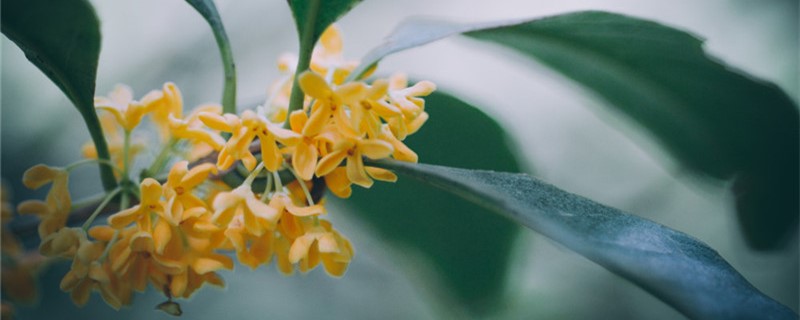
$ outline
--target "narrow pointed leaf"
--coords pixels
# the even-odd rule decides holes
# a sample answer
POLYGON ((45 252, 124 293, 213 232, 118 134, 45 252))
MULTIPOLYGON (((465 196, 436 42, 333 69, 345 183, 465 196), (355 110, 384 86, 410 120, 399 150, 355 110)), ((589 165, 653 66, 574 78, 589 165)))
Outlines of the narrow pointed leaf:
MULTIPOLYGON (((341 205, 348 206, 346 212, 364 221, 380 235, 399 247, 401 253, 419 253, 429 265, 445 288, 442 292, 451 294, 449 300, 459 302, 468 310, 477 314, 490 312, 502 295, 513 244, 519 229, 518 225, 492 214, 483 208, 469 204, 446 192, 407 178, 401 178, 395 183, 375 183, 368 191, 356 187, 351 198, 341 201, 341 205)), ((437 91, 426 98, 426 109, 431 119, 416 133, 403 141, 418 154, 422 160, 443 165, 461 165, 477 169, 498 168, 509 171, 519 171, 520 167, 502 128, 484 113, 462 101, 437 91), (443 121, 448 119, 458 119, 458 121, 443 121)), ((421 274, 416 269, 414 278, 421 274)))
MULTIPOLYGON (((85 0, 2 0, 0 24, 3 33, 23 51, 28 59, 59 87, 79 111, 87 126, 100 158, 109 159, 108 149, 94 107, 94 97, 97 66, 101 44, 101 38, 98 19, 91 4, 85 0)), ((104 187, 108 190, 114 189, 116 182, 112 170, 107 166, 100 166, 104 187)))
POLYGON ((689 33, 644 20, 612 13, 589 11, 530 20, 474 24, 462 24, 418 19, 402 23, 382 45, 369 53, 354 74, 358 74, 388 54, 423 44, 457 33, 509 47, 558 71, 608 102, 608 106, 636 122, 678 160, 696 173, 721 179, 735 179, 733 186, 742 228, 749 243, 757 248, 773 248, 785 242, 796 230, 799 210, 797 195, 800 191, 799 171, 800 117, 796 106, 783 91, 774 85, 750 77, 730 68, 704 52, 702 40, 689 33))
POLYGON ((525 174, 463 169, 430 165, 401 163, 396 161, 381 161, 377 165, 401 173, 401 177, 411 177, 452 193, 495 212, 542 234, 569 248, 639 286, 692 319, 757 319, 796 319, 797 315, 788 308, 766 296, 755 288, 714 250, 698 240, 681 232, 567 192, 525 174))

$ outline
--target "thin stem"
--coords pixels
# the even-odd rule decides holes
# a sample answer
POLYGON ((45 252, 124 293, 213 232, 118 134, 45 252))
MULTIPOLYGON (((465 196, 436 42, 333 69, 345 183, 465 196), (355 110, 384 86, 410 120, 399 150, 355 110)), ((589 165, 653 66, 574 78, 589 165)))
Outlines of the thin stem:
POLYGON ((84 159, 71 164, 65 167, 66 172, 67 171, 71 171, 80 166, 86 164, 90 164, 95 163, 108 166, 120 173, 123 171, 112 162, 108 160, 102 159, 84 159))
POLYGON ((103 200, 106 196, 106 194, 102 193, 74 202, 70 208, 70 212, 72 212, 76 210, 90 206, 98 202, 103 200))
POLYGON ((242 184, 251 185, 253 181, 264 167, 264 162, 262 161, 250 174, 242 184))
POLYGON ((226 33, 220 16, 212 1, 194 0, 185 0, 192 6, 203 16, 210 26, 215 37, 220 52, 224 70, 224 77, 225 77, 222 101, 223 109, 223 113, 236 113, 236 78, 235 65, 229 39, 226 33))
POLYGON ((121 179, 123 184, 129 180, 129 166, 130 158, 129 160, 130 148, 130 131, 125 131, 124 134, 123 157, 123 162, 122 175, 121 179))
POLYGON ((288 170, 294 175, 296 180, 299 184, 306 198, 307 202, 309 206, 313 206, 314 204, 313 198, 310 193, 306 185, 304 180, 302 180, 299 176, 291 167, 287 167, 288 170))
POLYGON ((118 240, 120 231, 119 230, 115 230, 111 240, 109 241, 100 258, 99 261, 105 261, 109 253, 111 248, 117 241, 118 240))
POLYGON ((163 147, 152 164, 145 172, 145 177, 153 177, 159 173, 160 173, 171 152, 178 140, 172 137, 163 147))
MULTIPOLYGON (((82 227, 84 231, 88 230, 94 220, 99 214, 108 204, 116 195, 122 191, 122 189, 118 187, 108 194, 98 206, 88 219, 85 222, 82 227)), ((124 205, 120 204, 121 210, 127 207, 128 204, 124 205)), ((122 198, 125 201, 127 193, 123 193, 122 198)))
MULTIPOLYGON (((99 159, 110 161, 110 154, 103 131, 96 113, 91 101, 90 99, 87 103, 77 107, 81 110, 81 114, 86 124, 93 142, 99 159)), ((105 191, 110 191, 117 187, 117 181, 111 168, 107 166, 99 166, 101 179, 105 191)))
POLYGON ((275 192, 280 192, 283 190, 283 186, 279 175, 277 172, 272 172, 272 174, 274 178, 275 188, 275 192))
MULTIPOLYGON (((291 92, 289 107, 286 114, 289 115, 294 111, 302 108, 305 95, 299 85, 298 77, 302 72, 306 71, 309 67, 315 40, 314 34, 316 18, 320 5, 320 0, 308 0, 308 11, 303 32, 299 48, 299 57, 296 69, 291 92)), ((283 127, 288 128, 291 122, 288 115, 283 127)))
POLYGON ((272 175, 267 175, 267 180, 265 186, 264 192, 262 194, 260 198, 261 201, 266 203, 268 199, 268 196, 272 187, 273 177, 272 175))

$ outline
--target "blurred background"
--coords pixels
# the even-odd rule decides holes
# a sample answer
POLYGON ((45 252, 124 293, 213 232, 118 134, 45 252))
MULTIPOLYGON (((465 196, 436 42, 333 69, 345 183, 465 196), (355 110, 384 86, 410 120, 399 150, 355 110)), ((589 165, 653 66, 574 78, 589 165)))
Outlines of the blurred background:
MULTIPOLYGON (((463 38, 452 38, 389 57, 379 65, 382 72, 406 71, 412 78, 433 80, 441 89, 483 109, 505 127, 512 136, 522 162, 539 177, 563 189, 648 218, 691 235, 711 245, 761 291, 798 311, 798 242, 795 237, 786 248, 769 252, 753 252, 743 243, 734 214, 732 198, 724 183, 703 180, 689 175, 657 147, 639 128, 606 111, 598 99, 559 75, 498 48, 463 38)), ((438 16, 460 21, 481 21, 542 16, 586 9, 605 10, 651 19, 704 37, 708 51, 725 62, 755 76, 775 83, 798 101, 798 2, 793 0, 705 0, 642 1, 638 0, 558 1, 369 0, 361 4, 338 23, 345 36, 345 56, 357 60, 380 41, 400 21, 411 15, 438 16)), ((420 280, 414 262, 397 260, 397 248, 383 242, 360 222, 337 215, 334 207, 331 212, 338 229, 350 237, 358 253, 344 279, 330 279, 322 270, 284 278, 271 266, 253 271, 242 267, 223 274, 228 284, 226 290, 206 289, 182 304, 186 319, 232 318, 307 319, 311 318, 388 319, 451 318, 461 314, 459 307, 442 302, 437 288, 420 280)), ((222 72, 215 42, 206 23, 183 1, 140 0, 136 1, 94 1, 101 24, 103 38, 96 92, 103 96, 118 83, 130 84, 137 98, 171 80, 181 88, 187 108, 221 98, 222 72)), ((505 302, 496 319, 539 318, 576 319, 613 318, 675 319, 681 314, 601 267, 531 231, 524 230, 515 247, 505 302)), ((59 90, 29 62, 13 43, 2 37, 2 177, 10 185, 15 203, 44 193, 25 190, 19 182, 23 171, 35 163, 64 165, 80 159, 80 146, 90 138, 77 112, 59 90)), ((296 52, 296 31, 285 1, 216 1, 231 40, 237 65, 240 107, 261 103, 268 85, 277 77, 276 60, 282 52, 296 52)), ((54 265, 41 276, 39 305, 17 307, 19 319, 36 319, 67 312, 77 318, 170 318, 151 309, 164 298, 153 292, 136 297, 133 306, 117 312, 104 305, 95 294, 87 308, 77 309, 57 287, 67 265, 54 265)), ((77 170, 71 181, 76 200, 100 192, 96 168, 77 170)))

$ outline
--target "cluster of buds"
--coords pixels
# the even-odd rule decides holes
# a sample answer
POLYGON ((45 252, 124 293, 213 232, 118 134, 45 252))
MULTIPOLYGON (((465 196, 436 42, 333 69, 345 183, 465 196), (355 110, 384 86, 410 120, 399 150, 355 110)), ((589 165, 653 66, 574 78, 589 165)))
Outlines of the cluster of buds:
MULTIPOLYGON (((334 26, 323 34, 311 60, 311 67, 296 79, 306 96, 297 110, 289 110, 289 97, 295 81, 291 55, 281 56, 278 67, 285 76, 271 87, 265 105, 236 114, 223 114, 220 105, 203 105, 184 116, 181 91, 171 82, 135 101, 129 88, 119 85, 109 96, 95 99, 111 155, 110 161, 97 161, 115 168, 120 187, 110 192, 81 228, 66 225, 72 208, 67 182, 70 170, 39 165, 25 173, 25 184, 34 189, 52 182, 46 201, 31 200, 20 204, 18 211, 39 216, 40 254, 72 260, 72 268, 61 281, 61 289, 70 292, 76 304, 84 305, 93 291, 98 291, 107 303, 116 308, 130 303, 133 291, 144 291, 149 284, 166 294, 169 301, 161 306, 166 312, 181 313, 172 298, 186 298, 206 284, 225 285, 218 271, 234 268, 234 260, 253 269, 273 261, 284 274, 309 271, 321 265, 330 276, 343 276, 354 254, 352 244, 325 219, 327 211, 321 191, 328 190, 338 197, 350 197, 353 184, 368 188, 377 180, 394 182, 398 178, 390 171, 365 164, 364 157, 375 160, 389 158, 416 163, 418 157, 402 140, 417 131, 428 118, 422 97, 436 89, 428 80, 409 86, 403 74, 370 81, 344 81, 358 63, 342 59, 342 42, 334 26), (153 153, 143 141, 132 135, 146 117, 151 120, 163 149, 153 153), (131 176, 136 155, 153 155, 151 165, 141 170, 141 182, 131 176), (119 200, 119 209, 108 216, 106 225, 94 219, 114 199, 119 200), (239 182, 232 184, 223 177, 240 174, 239 182)), ((93 160, 98 156, 93 144, 85 145, 83 155, 93 160)))

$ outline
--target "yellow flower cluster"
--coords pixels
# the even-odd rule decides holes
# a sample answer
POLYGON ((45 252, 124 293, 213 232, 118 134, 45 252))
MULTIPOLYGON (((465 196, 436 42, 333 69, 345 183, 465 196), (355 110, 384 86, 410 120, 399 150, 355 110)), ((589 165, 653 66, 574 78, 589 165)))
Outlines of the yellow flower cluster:
MULTIPOLYGON (((172 82, 136 101, 129 87, 119 86, 107 97, 99 97, 95 101, 112 157, 105 165, 114 166, 121 187, 109 193, 81 229, 65 225, 72 208, 68 187, 69 170, 38 165, 25 173, 25 185, 32 188, 53 184, 45 201, 32 200, 20 204, 19 211, 40 217, 39 234, 42 240, 39 250, 45 256, 72 259, 72 266, 61 282, 61 289, 70 292, 77 305, 85 304, 92 291, 98 291, 107 303, 116 308, 130 303, 133 291, 143 291, 150 284, 167 295, 170 313, 181 313, 171 299, 188 297, 205 284, 224 285, 217 271, 234 268, 233 253, 239 263, 255 269, 274 260, 282 273, 307 272, 320 265, 332 276, 343 276, 354 254, 351 243, 322 217, 328 213, 320 191, 326 189, 340 197, 350 197, 353 184, 369 188, 374 180, 394 181, 398 178, 391 171, 366 165, 362 157, 417 162, 417 155, 401 141, 418 130, 428 118, 422 98, 436 89, 428 80, 409 86, 403 74, 371 81, 344 81, 358 63, 343 60, 339 32, 334 26, 324 33, 312 57, 311 70, 301 73, 297 80, 306 97, 299 109, 289 112, 289 97, 293 80, 292 57, 285 55, 279 61, 279 69, 287 75, 273 86, 264 106, 237 114, 222 114, 220 105, 202 105, 184 117, 182 95, 172 82), (132 134, 149 115, 163 149, 158 153, 145 147, 147 143, 131 141, 132 134), (108 217, 107 224, 94 225, 94 218, 115 198, 122 207, 108 217), (141 182, 133 178, 136 154, 154 157, 149 167, 141 169, 141 182), (247 179, 230 187, 221 183, 222 177, 241 174, 247 179), (264 182, 265 187, 254 188, 254 181, 264 182), (133 206, 127 206, 131 197, 136 199, 133 206)), ((86 158, 98 158, 93 145, 83 147, 86 158)))

